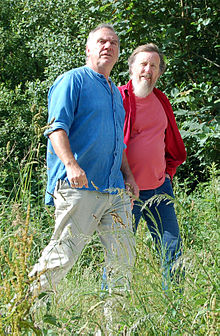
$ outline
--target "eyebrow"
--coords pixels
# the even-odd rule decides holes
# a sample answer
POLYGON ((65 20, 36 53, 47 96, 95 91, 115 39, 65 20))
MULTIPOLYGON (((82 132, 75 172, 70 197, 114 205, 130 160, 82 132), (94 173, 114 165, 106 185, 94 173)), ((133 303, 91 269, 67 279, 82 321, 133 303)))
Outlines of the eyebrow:
POLYGON ((142 61, 141 64, 143 65, 144 64, 148 64, 149 63, 151 65, 157 65, 155 61, 154 62, 148 61, 142 61))
POLYGON ((110 38, 106 38, 100 37, 100 39, 99 37, 97 41, 107 41, 110 40, 108 41, 119 43, 118 39, 112 38, 108 37, 110 38))

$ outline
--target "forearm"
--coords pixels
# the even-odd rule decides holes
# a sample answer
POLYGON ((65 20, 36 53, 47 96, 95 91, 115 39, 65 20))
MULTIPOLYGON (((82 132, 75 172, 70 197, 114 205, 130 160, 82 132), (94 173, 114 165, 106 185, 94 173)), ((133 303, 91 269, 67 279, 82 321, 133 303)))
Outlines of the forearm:
POLYGON ((132 172, 129 166, 127 158, 125 151, 123 153, 122 160, 121 169, 124 179, 127 190, 128 189, 132 188, 132 193, 137 197, 139 197, 139 189, 136 183, 132 172))
POLYGON ((83 186, 88 187, 88 183, 86 175, 84 171, 79 165, 75 159, 70 146, 69 139, 66 133, 63 129, 58 129, 49 135, 49 138, 52 144, 54 150, 56 154, 63 163, 65 165, 67 177, 71 185, 72 186, 82 188, 83 186))
POLYGON ((71 150, 69 141, 68 137, 66 133, 63 129, 58 129, 49 135, 49 140, 50 138, 51 143, 56 154, 66 167, 71 166, 78 166, 78 165, 71 150))
POLYGON ((129 166, 127 158, 125 151, 123 151, 122 161, 121 168, 122 173, 125 181, 131 177, 133 178, 133 175, 129 166))

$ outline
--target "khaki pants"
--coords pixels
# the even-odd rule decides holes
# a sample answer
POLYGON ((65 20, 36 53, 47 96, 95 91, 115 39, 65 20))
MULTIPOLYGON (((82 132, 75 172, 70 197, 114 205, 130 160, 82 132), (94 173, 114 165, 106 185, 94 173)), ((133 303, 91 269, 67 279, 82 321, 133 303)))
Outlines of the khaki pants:
POLYGON ((113 278, 109 280, 109 286, 114 286, 115 281, 120 278, 122 283, 130 276, 135 257, 134 238, 132 230, 132 219, 130 201, 128 196, 123 192, 122 195, 97 192, 70 188, 67 182, 62 181, 58 181, 54 192, 55 212, 55 228, 51 240, 48 245, 43 251, 41 257, 29 275, 30 277, 43 272, 39 278, 41 292, 55 287, 59 282, 73 266, 85 245, 96 230, 106 250, 106 267, 112 269, 113 278))

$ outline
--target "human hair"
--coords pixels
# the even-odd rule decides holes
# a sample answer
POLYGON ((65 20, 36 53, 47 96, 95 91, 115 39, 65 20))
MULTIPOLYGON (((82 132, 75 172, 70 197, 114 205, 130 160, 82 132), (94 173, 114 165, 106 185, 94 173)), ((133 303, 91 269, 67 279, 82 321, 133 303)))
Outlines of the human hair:
MULTIPOLYGON (((101 29, 104 29, 105 28, 110 30, 116 34, 117 36, 118 37, 118 36, 113 26, 113 25, 105 23, 102 23, 97 26, 97 27, 90 31, 90 32, 87 39, 86 45, 88 45, 89 42, 91 38, 95 32, 101 29)), ((118 39, 118 45, 120 49, 120 44, 119 37, 118 39)))
POLYGON ((132 73, 132 66, 135 60, 137 54, 141 52, 155 52, 159 55, 160 61, 160 66, 159 64, 161 76, 165 71, 166 67, 166 65, 162 51, 161 53, 157 45, 152 43, 147 43, 149 44, 142 45, 136 48, 131 55, 128 60, 129 70, 130 76, 132 73))

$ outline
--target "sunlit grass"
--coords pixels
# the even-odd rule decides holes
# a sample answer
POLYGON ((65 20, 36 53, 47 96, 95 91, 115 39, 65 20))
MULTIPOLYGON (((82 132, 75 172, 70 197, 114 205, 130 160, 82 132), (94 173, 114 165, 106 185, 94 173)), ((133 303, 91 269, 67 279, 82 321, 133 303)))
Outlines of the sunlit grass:
POLYGON ((101 291, 102 274, 104 263, 104 256, 101 244, 96 236, 84 250, 77 263, 59 285, 56 293, 35 298, 29 296, 31 282, 28 277, 28 273, 34 263, 38 258, 41 250, 49 240, 53 226, 53 213, 42 205, 33 202, 29 188, 31 184, 31 177, 23 190, 22 197, 10 200, 7 207, 2 208, 0 229, 1 249, 0 307, 1 311, 0 320, 0 335, 92 335, 99 328, 104 336, 106 332, 106 321, 103 315, 103 310, 109 299, 112 303, 112 335, 218 335, 219 311, 218 304, 219 282, 219 233, 218 229, 219 215, 219 181, 218 174, 214 165, 210 171, 210 179, 207 183, 199 184, 193 193, 188 193, 187 183, 181 184, 176 180, 174 185, 176 197, 176 208, 184 245, 182 260, 185 270, 185 278, 181 284, 181 288, 173 286, 166 294, 162 289, 162 279, 160 262, 146 224, 142 221, 139 226, 136 236, 137 252, 137 257, 133 273, 133 280, 129 291, 122 293, 116 289, 111 293, 101 291), (28 198, 23 196, 27 187, 28 198), (11 301, 16 293, 16 300, 11 301))

